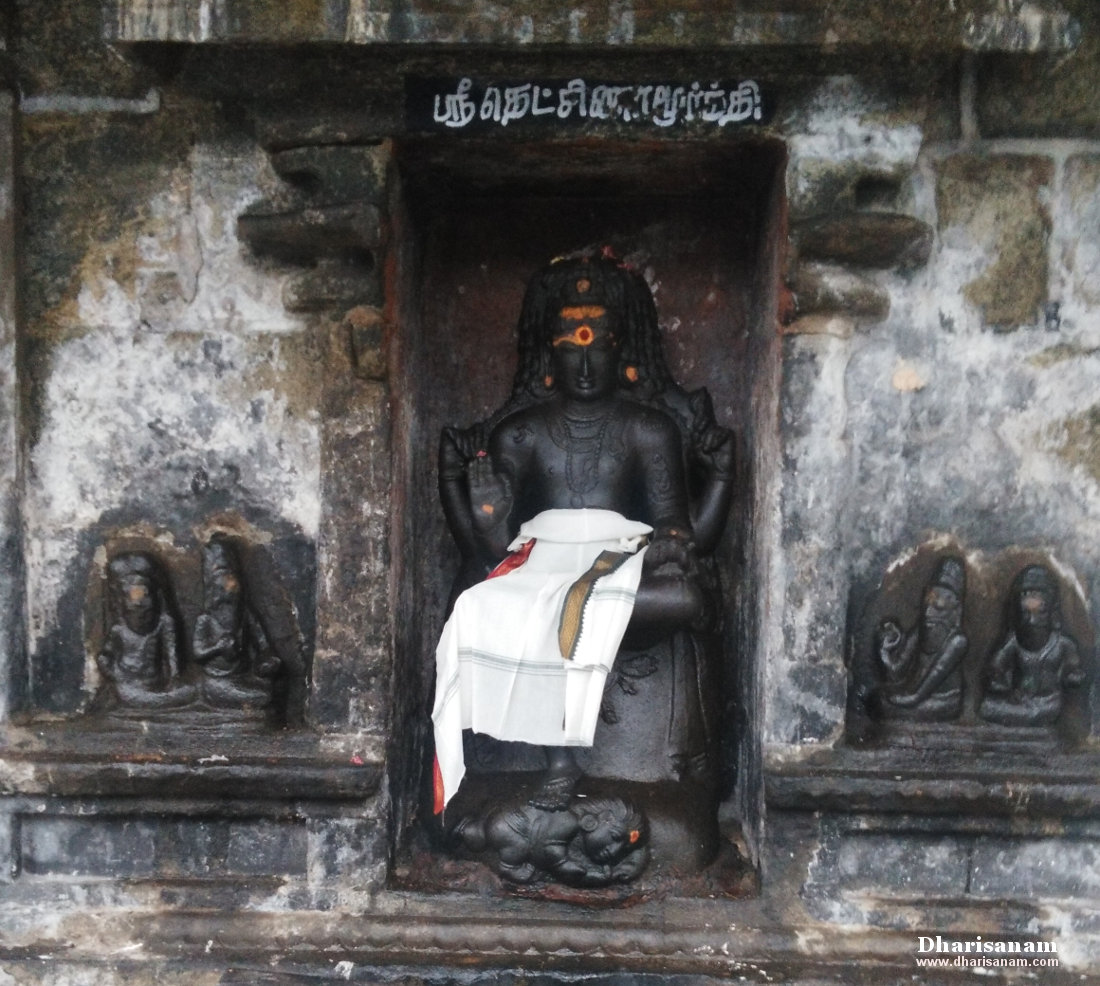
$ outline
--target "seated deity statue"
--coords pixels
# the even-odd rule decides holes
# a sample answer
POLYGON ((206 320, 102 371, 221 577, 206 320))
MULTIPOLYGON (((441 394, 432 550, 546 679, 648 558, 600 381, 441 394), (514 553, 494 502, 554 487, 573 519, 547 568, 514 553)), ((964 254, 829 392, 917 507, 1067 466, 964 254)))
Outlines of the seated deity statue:
POLYGON ((194 633, 194 657, 202 670, 201 689, 205 704, 221 709, 263 709, 271 704, 273 695, 273 678, 280 669, 280 663, 258 618, 247 600, 239 558, 230 539, 215 535, 203 548, 203 581, 204 609, 196 621, 194 633))
POLYGON ((445 429, 440 449, 440 489, 447 520, 464 556, 465 591, 457 596, 437 649, 434 709, 437 812, 455 794, 465 774, 462 730, 541 746, 547 750, 548 768, 529 804, 547 812, 567 811, 581 772, 572 751, 593 745, 607 681, 621 650, 663 648, 666 661, 677 661, 677 692, 663 722, 652 725, 668 737, 668 754, 682 773, 698 768, 711 740, 704 719, 706 650, 694 642, 715 628, 717 581, 710 555, 721 535, 733 489, 733 442, 730 432, 716 424, 707 394, 685 392, 673 382, 662 357, 654 298, 641 275, 606 254, 556 261, 538 273, 528 285, 519 324, 520 360, 510 401, 487 421, 467 430, 445 429))
POLYGON ((1062 715, 1065 689, 1081 685, 1085 678, 1076 641, 1062 631, 1058 583, 1049 569, 1041 565, 1030 565, 1018 573, 1011 590, 1011 628, 1003 644, 989 659, 986 674, 985 693, 978 712, 985 720, 1008 726, 1052 726, 1062 715))
POLYGON ((893 620, 884 621, 878 630, 876 649, 881 677, 878 712, 883 718, 940 721, 958 718, 962 711, 963 689, 962 664, 969 643, 961 628, 965 587, 965 570, 960 559, 948 557, 940 563, 923 596, 923 610, 918 624, 905 633, 893 620))
POLYGON ((124 712, 174 709, 191 704, 197 697, 195 686, 181 679, 181 661, 176 624, 164 601, 163 577, 152 558, 142 552, 117 555, 108 565, 108 596, 114 619, 97 659, 97 667, 105 680, 96 704, 111 710, 124 712))

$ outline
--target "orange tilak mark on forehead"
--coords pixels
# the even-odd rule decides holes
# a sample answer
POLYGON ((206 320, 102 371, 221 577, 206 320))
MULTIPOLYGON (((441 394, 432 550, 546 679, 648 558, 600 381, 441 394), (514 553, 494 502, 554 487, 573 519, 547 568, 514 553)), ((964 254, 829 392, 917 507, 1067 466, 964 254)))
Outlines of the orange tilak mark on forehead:
POLYGON ((641 832, 636 829, 630 831, 629 836, 629 843, 633 845, 638 842, 641 836, 641 832))
POLYGON ((581 306, 569 306, 562 308, 559 314, 563 318, 573 320, 593 319, 602 317, 606 314, 606 310, 603 306, 595 305, 585 305, 581 306))

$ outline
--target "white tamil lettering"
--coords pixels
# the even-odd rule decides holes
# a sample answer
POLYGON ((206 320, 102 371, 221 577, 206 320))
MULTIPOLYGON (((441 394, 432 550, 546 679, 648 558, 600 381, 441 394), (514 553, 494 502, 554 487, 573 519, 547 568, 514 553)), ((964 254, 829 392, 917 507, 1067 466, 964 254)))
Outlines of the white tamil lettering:
POLYGON ((502 126, 507 126, 510 121, 522 119, 530 109, 532 99, 531 92, 532 86, 529 82, 521 85, 511 86, 505 89, 500 121, 502 126))
POLYGON ((708 84, 697 81, 681 84, 592 84, 579 77, 560 84, 533 81, 476 85, 470 77, 461 77, 452 91, 432 93, 432 119, 435 124, 454 129, 466 127, 477 119, 503 127, 526 118, 555 117, 559 120, 580 119, 623 122, 629 124, 646 123, 662 128, 699 121, 720 127, 763 118, 760 86, 749 79, 729 89, 715 80, 708 84))
POLYGON ((559 91, 559 104, 557 114, 559 118, 566 119, 571 115, 574 109, 578 110, 578 115, 583 118, 587 115, 587 86, 583 79, 575 78, 559 91))
POLYGON ((462 128, 472 121, 476 112, 476 107, 469 95, 473 80, 464 76, 458 83, 455 93, 444 95, 442 113, 440 106, 440 98, 438 94, 434 97, 433 114, 435 121, 451 128, 462 128))
POLYGON ((498 87, 489 85, 482 98, 479 114, 481 120, 492 120, 499 123, 501 119, 502 103, 501 91, 498 87))

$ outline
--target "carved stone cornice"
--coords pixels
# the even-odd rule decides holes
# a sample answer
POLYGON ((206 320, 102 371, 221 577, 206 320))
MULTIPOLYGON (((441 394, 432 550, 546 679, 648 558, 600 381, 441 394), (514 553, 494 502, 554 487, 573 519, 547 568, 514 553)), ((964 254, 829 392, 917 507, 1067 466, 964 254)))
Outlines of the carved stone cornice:
POLYGON ((931 4, 924 0, 882 0, 809 4, 795 0, 752 5, 749 11, 727 3, 702 2, 670 9, 664 4, 607 4, 588 0, 570 5, 568 14, 552 6, 480 3, 460 12, 437 0, 355 0, 341 5, 289 4, 253 0, 105 0, 104 11, 105 37, 112 42, 147 42, 299 44, 303 43, 488 45, 513 46, 556 44, 674 49, 799 47, 821 49, 845 46, 1030 53, 1072 50, 1081 31, 1073 17, 1056 0, 1035 0, 1026 4, 987 0, 956 0, 931 4))
POLYGON ((9 729, 0 752, 0 796, 29 797, 39 796, 177 799, 186 798, 232 798, 266 802, 298 799, 362 801, 377 792, 384 768, 381 752, 369 747, 362 737, 347 738, 295 731, 273 734, 259 731, 252 736, 189 734, 184 730, 91 730, 76 723, 53 723, 25 729, 9 729))

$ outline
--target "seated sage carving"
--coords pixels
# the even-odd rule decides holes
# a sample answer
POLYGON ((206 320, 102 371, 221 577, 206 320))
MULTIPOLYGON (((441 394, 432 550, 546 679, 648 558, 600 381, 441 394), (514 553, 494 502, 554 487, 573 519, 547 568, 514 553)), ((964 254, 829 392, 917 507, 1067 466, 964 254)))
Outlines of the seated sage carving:
POLYGON ((197 619, 194 632, 194 658, 203 671, 201 683, 202 696, 207 705, 220 709, 263 709, 271 704, 273 696, 273 679, 280 670, 281 664, 246 594, 240 561, 234 546, 228 538, 215 535, 203 548, 203 579, 204 609, 197 619))
MULTIPOLYGON (((459 594, 437 649, 437 683, 434 709, 437 812, 454 796, 465 774, 462 730, 545 747, 548 767, 526 806, 479 822, 486 834, 575 828, 574 790, 582 772, 572 751, 592 746, 600 717, 608 725, 618 720, 604 685, 616 665, 635 669, 619 700, 629 699, 639 678, 663 665, 672 678, 667 703, 647 724, 663 738, 666 775, 705 784, 712 781, 715 689, 710 679, 714 662, 717 580, 711 555, 722 533, 733 488, 732 433, 717 425, 706 392, 686 393, 673 381, 662 356, 654 300, 642 276, 607 255, 557 261, 540 271, 528 285, 519 324, 519 366, 510 400, 488 420, 465 430, 445 428, 439 453, 440 490, 447 520, 465 559, 459 594)), ((562 871, 541 857, 513 864, 564 879, 562 871)), ((617 776, 627 779, 646 765, 621 760, 617 776)), ((628 761, 631 737, 616 739, 628 761)))
POLYGON ((1007 726, 1043 726, 1055 724, 1062 714, 1066 689, 1080 686, 1085 678, 1076 641, 1062 631, 1058 582, 1049 569, 1041 565, 1032 565, 1023 569, 1014 580, 1010 596, 1010 628, 1002 645, 990 658, 986 669, 985 692, 978 712, 985 720, 1007 726))
POLYGON ((143 553, 126 553, 116 557, 108 564, 108 599, 112 622, 96 662, 104 681, 97 699, 98 707, 114 711, 175 709, 192 704, 197 699, 197 688, 182 679, 181 649, 175 619, 166 606, 164 576, 151 556, 143 553))
POLYGON ((950 557, 940 562, 931 581, 925 588, 920 619, 916 625, 904 632, 894 620, 883 621, 875 638, 876 655, 880 676, 878 712, 882 718, 939 721, 957 719, 962 712, 963 692, 962 667, 969 641, 961 629, 965 594, 965 569, 961 559, 950 557))
POLYGON ((303 671, 300 666, 289 668, 274 646, 250 596, 237 540, 217 533, 202 548, 202 610, 197 615, 190 650, 170 601, 176 599, 168 572, 149 552, 131 551, 117 555, 107 565, 106 637, 96 658, 102 682, 89 711, 111 719, 156 721, 163 724, 203 728, 228 723, 279 724, 287 705, 287 691, 304 683, 290 679, 303 671))

